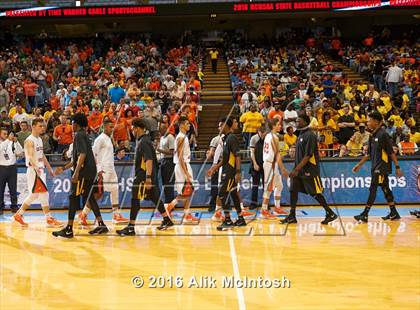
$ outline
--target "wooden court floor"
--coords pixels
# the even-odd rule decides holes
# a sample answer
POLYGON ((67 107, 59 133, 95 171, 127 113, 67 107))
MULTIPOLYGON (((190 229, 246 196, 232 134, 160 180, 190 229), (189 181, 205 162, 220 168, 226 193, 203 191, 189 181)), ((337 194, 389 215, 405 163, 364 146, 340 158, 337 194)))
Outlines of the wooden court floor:
MULTIPOLYGON (((282 226, 277 221, 255 220, 246 227, 230 232, 216 232, 216 224, 204 218, 198 226, 178 226, 168 232, 156 232, 154 224, 137 225, 137 236, 121 238, 114 234, 114 225, 108 224, 113 231, 108 236, 90 237, 84 229, 76 228, 77 236, 72 240, 53 239, 50 229, 45 228, 39 215, 34 213, 33 217, 27 216, 30 226, 24 229, 6 220, 0 221, 0 309, 233 309, 420 309, 420 220, 407 216, 396 222, 383 222, 378 216, 371 216, 369 224, 357 224, 348 215, 326 227, 319 225, 321 217, 302 217, 297 225, 282 226), (241 282, 246 276, 248 283, 241 282)), ((380 212, 386 215, 387 209, 380 212)))

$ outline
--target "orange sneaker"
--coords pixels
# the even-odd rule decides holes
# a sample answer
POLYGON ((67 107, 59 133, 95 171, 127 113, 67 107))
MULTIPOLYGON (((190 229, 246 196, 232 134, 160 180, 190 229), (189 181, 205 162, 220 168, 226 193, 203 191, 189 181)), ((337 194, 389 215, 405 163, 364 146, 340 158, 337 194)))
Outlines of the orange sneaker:
POLYGON ((17 212, 14 216, 13 214, 13 219, 22 226, 26 226, 25 227, 29 225, 23 220, 23 215, 22 215, 18 213, 17 212))
POLYGON ((265 219, 277 219, 277 217, 271 213, 270 212, 269 210, 261 210, 260 217, 260 218, 265 219))
POLYGON ((117 224, 128 223, 129 221, 128 219, 123 217, 121 213, 119 213, 115 212, 114 214, 113 212, 113 219, 112 219, 115 224, 117 224))
POLYGON ((211 219, 213 221, 218 222, 222 222, 224 221, 224 217, 222 213, 223 212, 219 210, 215 212, 211 219))
POLYGON ((255 215, 255 213, 254 212, 250 212, 243 210, 241 213, 241 215, 245 218, 250 217, 254 217, 255 215))
POLYGON ((48 216, 47 215, 46 220, 47 227, 53 227, 57 228, 58 227, 62 227, 63 225, 63 223, 57 220, 53 217, 52 216, 48 216))
POLYGON ((191 214, 187 214, 186 216, 185 214, 184 221, 184 222, 188 224, 189 223, 196 223, 200 220, 197 218, 196 218, 191 214))
POLYGON ((88 222, 87 221, 87 215, 85 213, 81 212, 78 215, 79 220, 79 224, 83 226, 89 226, 88 222))
POLYGON ((284 209, 280 207, 276 207, 275 209, 274 207, 274 212, 279 215, 284 215, 288 214, 288 212, 284 210, 284 209))

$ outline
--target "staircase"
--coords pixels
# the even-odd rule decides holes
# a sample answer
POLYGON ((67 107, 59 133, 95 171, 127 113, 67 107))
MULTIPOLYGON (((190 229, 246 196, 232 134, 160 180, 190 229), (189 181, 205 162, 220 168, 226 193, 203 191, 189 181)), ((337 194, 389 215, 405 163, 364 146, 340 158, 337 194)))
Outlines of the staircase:
POLYGON ((204 77, 203 89, 200 101, 203 109, 200 113, 200 117, 198 133, 198 150, 203 151, 208 149, 211 139, 218 134, 218 121, 224 116, 228 116, 233 106, 231 82, 226 61, 224 58, 219 58, 218 63, 217 72, 215 75, 212 71, 210 57, 207 57, 203 71, 204 77))
POLYGON ((343 69, 343 73, 347 75, 348 79, 351 81, 360 81, 360 80, 364 81, 367 79, 361 75, 353 70, 342 63, 329 57, 327 57, 328 61, 335 67, 338 67, 343 69))

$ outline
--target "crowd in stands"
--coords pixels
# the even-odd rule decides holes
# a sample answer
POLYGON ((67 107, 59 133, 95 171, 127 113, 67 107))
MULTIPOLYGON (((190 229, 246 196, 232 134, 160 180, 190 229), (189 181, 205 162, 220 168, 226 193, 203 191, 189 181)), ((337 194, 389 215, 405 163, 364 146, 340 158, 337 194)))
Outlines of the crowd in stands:
POLYGON ((201 84, 198 77, 201 70, 201 50, 190 44, 153 43, 152 39, 126 36, 108 36, 89 40, 37 39, 26 38, 4 43, 0 49, 0 126, 14 132, 21 145, 31 131, 31 121, 36 117, 43 117, 47 125, 43 137, 45 154, 62 154, 69 147, 73 140, 71 117, 75 112, 83 112, 88 116, 89 124, 88 132, 92 140, 100 133, 102 121, 108 118, 115 123, 114 138, 117 159, 124 159, 127 153, 132 151, 135 141, 129 129, 131 120, 136 116, 146 119, 152 136, 157 144, 159 137, 159 127, 164 123, 172 134, 176 132, 176 120, 182 115, 188 116, 193 126, 189 134, 192 149, 196 145, 195 137, 198 131, 198 106, 200 98, 201 84))
POLYGON ((396 152, 400 155, 412 155, 418 152, 420 138, 418 114, 420 110, 420 44, 417 37, 395 41, 380 37, 381 45, 376 44, 374 35, 370 35, 360 44, 354 42, 345 44, 336 37, 319 40, 309 35, 304 43, 283 44, 281 49, 267 44, 251 45, 231 44, 226 53, 229 67, 237 112, 241 115, 240 120, 245 147, 249 146, 250 139, 267 120, 278 117, 283 124, 280 139, 284 141, 282 153, 287 154, 289 148, 293 152, 299 133, 296 129, 296 119, 299 113, 306 113, 311 119, 310 127, 318 133, 320 155, 329 157, 360 156, 366 152, 370 134, 367 125, 367 116, 371 111, 378 110, 384 117, 384 126, 392 139, 396 152), (363 79, 351 80, 343 71, 346 65, 363 75, 363 79))

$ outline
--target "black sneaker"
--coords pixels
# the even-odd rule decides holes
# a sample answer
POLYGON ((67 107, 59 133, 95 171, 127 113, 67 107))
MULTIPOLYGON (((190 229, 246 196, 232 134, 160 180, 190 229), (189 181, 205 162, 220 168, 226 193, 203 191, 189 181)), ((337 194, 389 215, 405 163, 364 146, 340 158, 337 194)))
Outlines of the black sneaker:
POLYGON ((331 222, 338 218, 337 214, 334 213, 326 215, 325 219, 321 222, 321 224, 326 225, 330 222, 331 222))
POLYGON ((134 226, 126 226, 126 227, 120 230, 116 230, 116 233, 120 236, 135 236, 135 230, 134 226))
POLYGON ((14 207, 13 208, 12 206, 11 211, 14 215, 18 210, 18 208, 14 207))
POLYGON ((222 224, 217 227, 218 232, 219 231, 223 231, 226 230, 231 229, 235 226, 231 219, 225 220, 227 219, 225 219, 222 224))
POLYGON ((234 222, 234 226, 238 227, 242 226, 246 226, 247 224, 245 220, 242 216, 240 216, 237 221, 234 222))
POLYGON ((359 222, 362 222, 367 223, 368 221, 368 215, 367 215, 363 213, 360 214, 355 216, 354 215, 354 219, 359 222))
POLYGON ((281 224, 292 224, 297 223, 297 220, 295 216, 288 215, 286 218, 280 221, 281 224))
POLYGON ((386 216, 381 218, 384 220, 397 220, 401 218, 398 212, 396 211, 392 211, 386 216))
POLYGON ((89 231, 89 234, 94 235, 96 235, 105 234, 109 232, 108 228, 104 225, 100 225, 93 229, 94 230, 89 231))
POLYGON ((216 206, 209 206, 208 211, 209 212, 214 212, 216 208, 216 206))
POLYGON ((73 230, 66 227, 66 228, 63 229, 59 231, 52 232, 52 235, 55 237, 61 237, 69 239, 74 237, 73 232, 73 230))
POLYGON ((173 226, 174 226, 174 223, 169 219, 164 219, 161 223, 161 225, 157 227, 158 230, 163 231, 168 229, 173 226))

